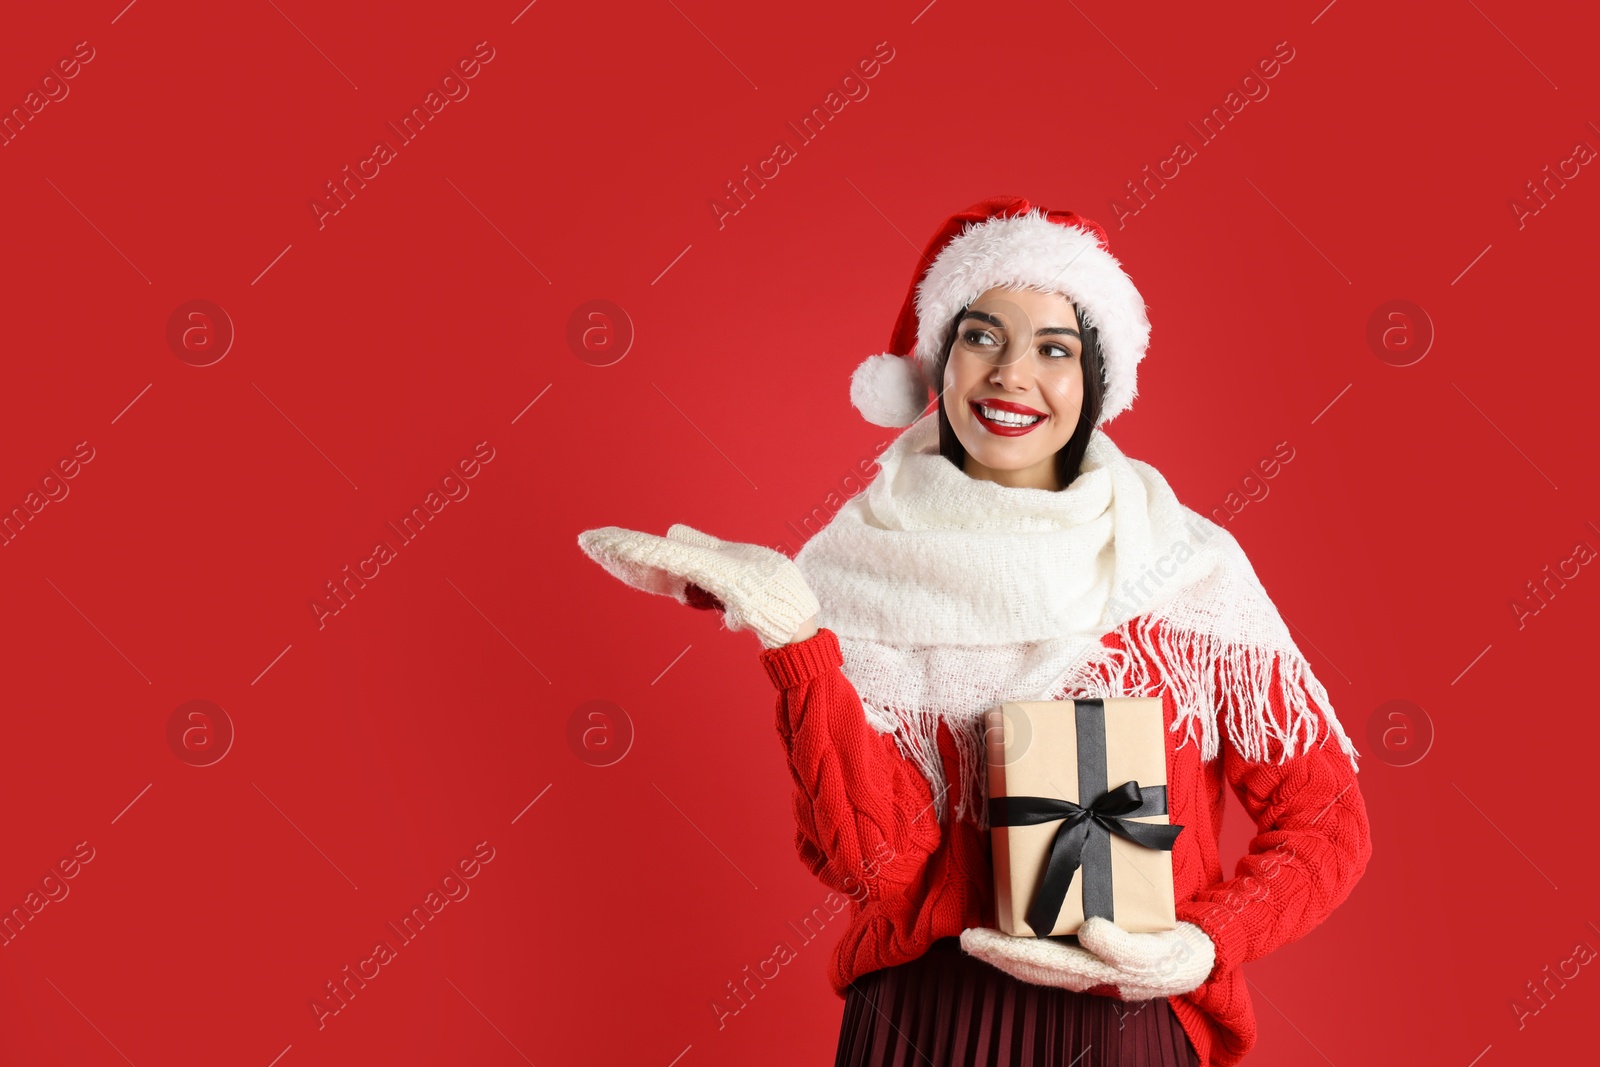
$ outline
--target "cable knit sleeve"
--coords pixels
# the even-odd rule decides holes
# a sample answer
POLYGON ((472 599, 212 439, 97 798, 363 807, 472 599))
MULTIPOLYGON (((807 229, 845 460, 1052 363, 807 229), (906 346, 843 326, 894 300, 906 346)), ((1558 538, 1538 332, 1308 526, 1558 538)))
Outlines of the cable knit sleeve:
MULTIPOLYGON (((1198 925, 1216 945, 1216 963, 1210 979, 1308 933, 1348 897, 1367 865, 1372 849, 1368 816, 1353 766, 1324 721, 1318 741, 1326 741, 1284 761, 1279 750, 1269 761, 1247 762, 1230 742, 1224 729, 1221 743, 1222 772, 1257 827, 1233 878, 1206 887, 1192 900, 1177 905, 1177 918, 1198 925)), ((1286 716, 1277 662, 1273 664, 1272 713, 1281 719, 1286 716)))
POLYGON ((795 785, 796 847, 804 864, 826 884, 863 900, 894 894, 920 877, 942 836, 928 783, 913 765, 901 756, 891 736, 877 733, 866 721, 860 696, 841 670, 843 659, 836 634, 823 627, 810 639, 762 651, 761 660, 778 692, 777 723, 795 785))

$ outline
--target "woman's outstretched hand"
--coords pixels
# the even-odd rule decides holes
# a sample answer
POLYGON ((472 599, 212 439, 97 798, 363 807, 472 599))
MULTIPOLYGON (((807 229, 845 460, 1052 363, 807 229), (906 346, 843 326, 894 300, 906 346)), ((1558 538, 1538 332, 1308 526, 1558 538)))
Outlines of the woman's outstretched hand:
POLYGON ((577 539, 583 551, 618 579, 637 589, 671 597, 693 607, 721 609, 728 630, 752 629, 767 649, 814 636, 820 605, 793 561, 778 551, 755 544, 724 541, 682 524, 675 524, 663 537, 617 527, 603 527, 582 532, 577 539))
POLYGON ((1020 980, 1038 985, 1055 986, 1082 992, 1097 986, 1113 986, 1124 1001, 1136 1001, 1191 992, 1206 980, 1215 964, 1214 946, 1209 937, 1195 925, 1180 921, 1172 931, 1128 933, 1101 916, 1089 917, 1078 931, 1079 946, 1044 938, 1014 937, 993 929, 973 928, 961 933, 962 949, 1020 980))

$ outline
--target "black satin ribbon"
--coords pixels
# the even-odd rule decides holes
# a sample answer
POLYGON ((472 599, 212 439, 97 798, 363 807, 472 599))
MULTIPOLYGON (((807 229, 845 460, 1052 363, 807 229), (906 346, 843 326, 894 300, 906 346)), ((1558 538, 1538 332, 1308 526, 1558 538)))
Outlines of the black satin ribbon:
POLYGON ((1148 848, 1171 851, 1183 826, 1131 822, 1126 820, 1168 813, 1166 786, 1141 787, 1132 780, 1104 791, 1107 775, 1104 707, 1101 700, 1075 701, 1079 799, 1102 788, 1087 805, 1052 797, 1018 796, 990 798, 991 826, 1021 826, 1063 821, 1054 837, 1041 882, 1025 916, 1036 937, 1050 936, 1075 873, 1082 867, 1084 917, 1097 916, 1114 919, 1110 845, 1111 833, 1148 848))

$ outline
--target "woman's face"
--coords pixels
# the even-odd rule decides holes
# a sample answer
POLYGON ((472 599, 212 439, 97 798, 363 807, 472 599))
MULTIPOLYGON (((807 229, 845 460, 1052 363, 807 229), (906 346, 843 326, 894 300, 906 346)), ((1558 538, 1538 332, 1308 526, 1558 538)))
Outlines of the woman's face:
POLYGON ((942 397, 947 418, 967 454, 965 474, 1009 486, 1060 490, 1054 455, 1067 444, 1076 429, 1083 400, 1082 341, 1074 305, 1062 295, 1023 289, 995 288, 977 296, 955 328, 955 336, 945 370, 942 397))

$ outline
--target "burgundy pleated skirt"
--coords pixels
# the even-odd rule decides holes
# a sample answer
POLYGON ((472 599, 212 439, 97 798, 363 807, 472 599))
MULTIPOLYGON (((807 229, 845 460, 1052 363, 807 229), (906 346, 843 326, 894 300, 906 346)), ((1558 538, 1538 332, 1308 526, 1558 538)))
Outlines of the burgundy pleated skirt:
POLYGON ((917 960, 864 974, 848 988, 835 1067, 1182 1067, 1197 1067, 1200 1059, 1164 997, 1133 1003, 1022 982, 961 950, 957 937, 940 938, 917 960))

